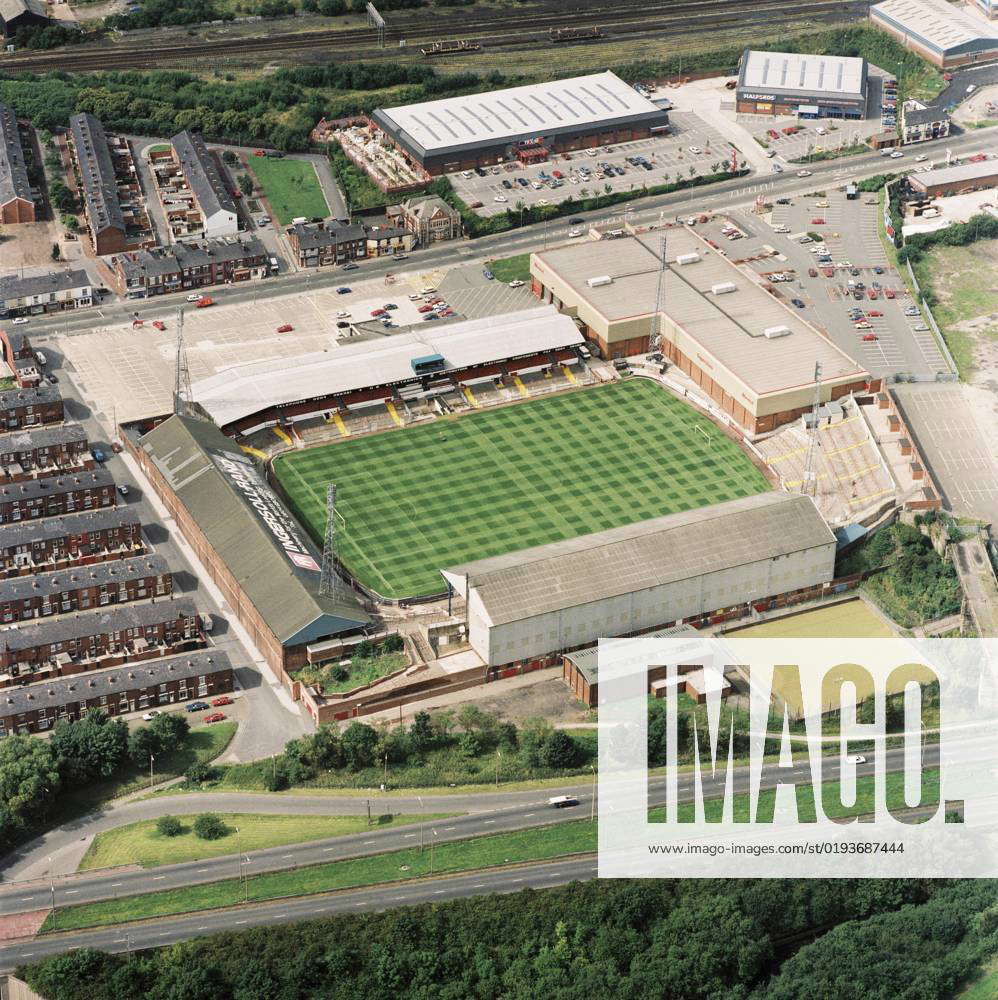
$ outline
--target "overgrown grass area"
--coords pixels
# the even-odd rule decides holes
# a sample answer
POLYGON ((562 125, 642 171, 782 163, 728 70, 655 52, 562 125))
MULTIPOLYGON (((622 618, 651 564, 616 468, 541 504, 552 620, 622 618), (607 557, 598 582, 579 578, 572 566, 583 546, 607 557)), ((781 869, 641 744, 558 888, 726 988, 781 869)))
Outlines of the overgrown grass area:
POLYGON ((404 668, 409 662, 407 656, 401 652, 390 652, 367 657, 353 657, 348 665, 329 664, 304 668, 293 675, 295 679, 306 685, 320 684, 325 693, 345 692, 370 683, 404 668))
POLYGON ((285 227, 295 217, 324 218, 330 213, 328 205, 311 162, 299 160, 264 157, 250 157, 248 161, 251 169, 278 222, 285 227))
POLYGON ((507 282, 518 280, 526 282, 530 280, 530 252, 492 261, 489 266, 496 280, 507 282))
MULTIPOLYGON (((193 816, 178 817, 183 825, 183 831, 174 837, 158 833, 156 821, 144 821, 126 825, 98 834, 80 863, 79 870, 86 870, 122 865, 137 864, 147 868, 285 845, 297 844, 370 830, 366 816, 284 815, 221 813, 220 817, 228 830, 224 836, 215 840, 200 839, 193 832, 193 816)), ((431 822, 451 814, 435 814, 423 816, 383 814, 372 821, 377 828, 405 825, 420 821, 431 822)))
MULTIPOLYGON (((415 848, 289 871, 264 874, 240 881, 236 879, 59 909, 50 913, 42 927, 43 934, 225 907, 233 905, 418 878, 439 873, 467 871, 596 851, 597 826, 585 818, 543 827, 446 843, 422 850, 415 848)), ((839 802, 840 787, 836 781, 821 786, 824 814, 834 818, 870 813, 874 806, 875 778, 871 776, 856 780, 856 803, 846 807, 839 802)), ((886 800, 898 808, 904 805, 904 773, 886 775, 886 800)), ((801 819, 805 822, 814 821, 815 811, 810 788, 798 788, 797 796, 801 819)), ((938 770, 923 773, 923 801, 930 803, 939 797, 938 770)), ((746 821, 749 817, 749 796, 744 793, 732 797, 735 820, 746 821)), ((759 815, 764 822, 772 813, 776 790, 766 790, 759 795, 759 815)), ((720 818, 721 799, 705 802, 705 813, 708 819, 720 818)), ((693 803, 683 803, 679 810, 680 821, 693 821, 693 803)), ((650 822, 665 821, 665 812, 661 808, 649 811, 650 822)))
POLYGON ((962 378, 967 379, 973 374, 975 347, 983 339, 998 340, 998 322, 994 318, 996 307, 995 289, 998 285, 998 239, 986 239, 963 246, 936 246, 922 253, 912 264, 915 275, 938 323, 962 378))

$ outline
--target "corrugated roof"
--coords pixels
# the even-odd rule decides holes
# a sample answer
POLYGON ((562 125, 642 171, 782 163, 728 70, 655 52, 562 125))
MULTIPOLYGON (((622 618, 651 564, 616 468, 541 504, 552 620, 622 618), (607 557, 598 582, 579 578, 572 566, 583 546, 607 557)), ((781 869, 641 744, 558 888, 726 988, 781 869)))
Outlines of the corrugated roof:
POLYGON ((642 96, 613 73, 608 72, 478 94, 451 98, 375 111, 374 120, 414 146, 416 150, 426 156, 473 146, 515 141, 521 138, 577 129, 590 125, 611 125, 617 121, 644 117, 666 121, 667 113, 642 96))
MULTIPOLYGON (((598 656, 599 644, 565 654, 565 658, 574 664, 577 669, 590 685, 598 682, 598 656)), ((674 638, 688 635, 699 636, 698 631, 687 623, 664 629, 654 631, 632 638, 644 639, 674 638)))
POLYGON ((331 347, 329 351, 307 354, 292 358, 269 359, 231 368, 199 381, 192 386, 193 398, 220 427, 282 403, 325 397, 378 386, 415 381, 411 360, 431 354, 441 353, 447 362, 444 372, 583 343, 583 338, 572 320, 547 304, 509 314, 480 318, 436 327, 433 331, 402 333, 374 341, 331 347))
MULTIPOLYGON (((758 394, 765 395, 812 384, 815 362, 821 361, 823 382, 866 374, 862 368, 792 310, 684 227, 668 230, 667 271, 662 298, 665 314, 718 363, 758 394), (786 325, 791 335, 769 340, 762 335, 765 328, 786 325), (711 295, 711 286, 731 282, 737 290, 723 295, 711 295), (686 266, 676 264, 677 257, 692 252, 700 254, 700 261, 686 266)), ((650 326, 656 298, 660 266, 659 233, 606 241, 582 242, 534 254, 538 260, 610 323, 648 316, 650 326), (606 275, 613 281, 590 288, 588 278, 606 275)))
POLYGON ((862 58, 812 54, 775 52, 746 49, 742 57, 738 87, 777 93, 807 92, 861 99, 866 89, 866 60, 862 58))
POLYGON ((212 423, 174 415, 141 438, 143 447, 278 640, 289 645, 326 637, 364 625, 370 620, 345 583, 336 599, 318 595, 321 556, 246 455, 212 423))
POLYGON ((875 21, 880 18, 905 30, 922 40, 937 51, 943 53, 977 42, 990 41, 998 44, 998 28, 988 29, 985 23, 976 19, 958 7, 943 0, 885 0, 870 8, 870 15, 875 21))
POLYGON ((466 578, 468 592, 475 589, 493 626, 504 624, 692 578, 835 542, 835 538, 809 496, 765 493, 691 511, 687 511, 473 562, 442 571, 449 576, 466 578))

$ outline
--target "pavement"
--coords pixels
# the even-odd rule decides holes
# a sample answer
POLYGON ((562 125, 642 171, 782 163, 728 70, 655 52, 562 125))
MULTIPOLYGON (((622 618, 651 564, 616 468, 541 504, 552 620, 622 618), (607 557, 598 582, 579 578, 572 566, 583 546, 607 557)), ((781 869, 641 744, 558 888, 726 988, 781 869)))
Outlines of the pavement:
MULTIPOLYGON (((165 814, 189 814, 207 811, 349 815, 364 815, 370 800, 372 814, 466 813, 430 823, 337 837, 311 843, 270 848, 246 854, 253 873, 280 870, 411 847, 431 833, 436 843, 541 826, 578 818, 593 806, 593 782, 567 779, 565 783, 537 789, 440 795, 384 794, 372 791, 371 797, 282 795, 213 792, 163 796, 114 805, 49 833, 6 857, 0 873, 9 885, 0 887, 0 916, 56 905, 68 905, 214 881, 233 876, 238 854, 146 869, 107 869, 72 875, 62 856, 74 857, 77 843, 125 823, 154 819, 165 814), (548 805, 549 795, 574 794, 580 808, 555 810, 548 805)), ((811 781, 807 761, 778 774, 773 768, 763 774, 760 787, 771 787, 794 780, 811 781)), ((704 797, 723 795, 727 771, 703 775, 704 797)), ((664 776, 647 780, 649 805, 664 803, 668 788, 664 776)), ((741 767, 732 770, 732 787, 735 793, 750 790, 751 768, 741 767)), ((836 755, 823 761, 821 781, 836 781, 841 771, 841 759, 836 755)), ((692 773, 679 774, 678 795, 680 801, 692 801, 695 787, 692 773)), ((886 751, 883 764, 887 772, 904 768, 904 748, 886 751)), ((874 758, 855 767, 858 776, 876 773, 874 758)), ((939 759, 938 745, 926 748, 926 766, 933 766, 939 759)), ((643 807, 639 791, 635 788, 635 808, 643 807)))

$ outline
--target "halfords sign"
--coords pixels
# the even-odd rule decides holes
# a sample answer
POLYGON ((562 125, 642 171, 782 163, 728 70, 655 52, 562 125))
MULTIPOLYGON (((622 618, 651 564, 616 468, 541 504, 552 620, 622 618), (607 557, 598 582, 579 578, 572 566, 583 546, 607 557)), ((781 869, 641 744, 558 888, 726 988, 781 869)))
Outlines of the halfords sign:
POLYGON ((599 650, 599 877, 998 877, 998 640, 832 640, 704 639, 691 651, 688 639, 601 640, 599 650), (649 774, 649 757, 664 773, 649 774), (649 691, 660 699, 649 712, 649 691))
POLYGON ((292 518, 277 496, 263 480, 249 461, 215 452, 210 454, 216 465, 229 481, 245 498, 257 517, 278 543, 291 563, 297 568, 318 573, 321 569, 311 555, 292 518))

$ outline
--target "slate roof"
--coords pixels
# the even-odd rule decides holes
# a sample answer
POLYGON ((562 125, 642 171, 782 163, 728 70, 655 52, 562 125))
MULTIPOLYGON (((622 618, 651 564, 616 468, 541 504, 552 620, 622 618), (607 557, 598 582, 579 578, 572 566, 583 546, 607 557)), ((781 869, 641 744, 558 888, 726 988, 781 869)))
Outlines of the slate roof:
MULTIPOLYGON (((13 108, 5 104, 0 104, 0 206, 19 198, 33 202, 22 148, 20 142, 16 117, 13 108)), ((0 9, 0 18, 6 21, 11 18, 0 9)))
POLYGON ((92 227, 98 233, 110 228, 125 232, 126 224, 118 195, 116 175, 105 132, 100 121, 88 113, 81 113, 70 117, 70 130, 81 175, 82 189, 92 227))
POLYGON ((17 274, 8 274, 0 277, 0 300, 15 299, 54 292, 92 288, 92 281, 84 269, 51 271, 45 274, 21 277, 17 274))
POLYGON ((169 574, 168 562, 160 555, 151 554, 119 560, 111 560, 75 567, 0 580, 0 602, 24 600, 34 597, 50 596, 93 586, 106 586, 154 576, 164 576, 169 574))
POLYGON ((172 137, 171 141, 186 178, 205 217, 209 218, 221 211, 236 213, 236 206, 216 162, 208 150, 200 134, 186 130, 172 137))
POLYGON ((16 522, 0 525, 0 550, 6 550, 22 545, 86 533, 141 523, 137 514, 132 508, 116 506, 49 517, 36 520, 16 522))

